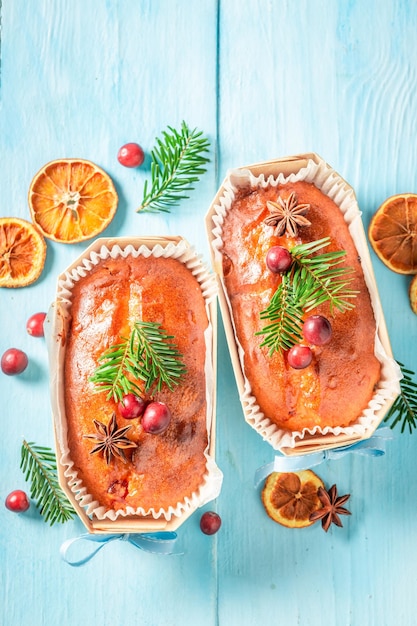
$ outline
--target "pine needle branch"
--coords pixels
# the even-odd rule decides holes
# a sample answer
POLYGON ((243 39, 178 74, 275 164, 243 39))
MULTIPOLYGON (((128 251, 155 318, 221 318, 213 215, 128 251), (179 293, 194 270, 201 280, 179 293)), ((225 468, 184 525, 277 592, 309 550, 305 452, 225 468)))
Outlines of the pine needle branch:
POLYGON ((297 296, 302 307, 308 312, 325 302, 329 302, 331 313, 335 308, 342 312, 355 308, 351 299, 356 297, 356 292, 348 288, 353 276, 353 269, 345 266, 339 267, 345 256, 345 251, 338 251, 316 254, 321 250, 329 245, 331 239, 327 237, 320 240, 296 246, 290 251, 293 261, 292 279, 296 286, 297 296))
POLYGON ((75 513, 73 508, 58 483, 56 458, 54 453, 50 448, 39 446, 34 443, 23 440, 21 451, 21 462, 20 467, 25 475, 25 479, 30 482, 30 494, 45 521, 52 525, 57 522, 64 523, 74 517, 75 513))
POLYGON ((132 392, 141 393, 141 386, 147 393, 154 384, 159 392, 164 384, 170 389, 177 384, 186 371, 185 365, 181 362, 182 357, 173 341, 173 337, 167 334, 157 323, 138 321, 133 325, 129 338, 122 338, 121 342, 111 347, 99 357, 99 365, 90 379, 97 387, 97 391, 108 391, 107 399, 113 398, 115 402, 120 401, 125 394, 132 392))
POLYGON ((404 367, 404 365, 397 361, 403 375, 403 377, 400 382, 400 393, 384 419, 384 422, 391 422, 389 425, 391 430, 401 423, 401 434, 408 425, 410 434, 417 426, 417 384, 413 379, 416 373, 404 367))
POLYGON ((183 120, 180 131, 168 126, 168 131, 162 131, 162 138, 156 138, 156 146, 151 152, 151 184, 145 180, 142 203, 136 211, 155 212, 170 212, 170 209, 178 204, 180 200, 188 198, 188 193, 194 189, 194 185, 202 174, 206 172, 204 165, 210 161, 203 155, 209 151, 210 142, 196 129, 190 130, 183 120))
POLYGON ((268 347, 270 356, 276 351, 280 352, 289 348, 297 342, 302 340, 302 324, 303 310, 297 301, 297 295, 289 276, 284 274, 282 281, 276 290, 267 309, 261 312, 261 319, 266 319, 271 322, 260 331, 255 334, 260 335, 265 335, 265 340, 259 345, 268 347))
MULTIPOLYGON (((108 400, 113 397, 114 401, 117 402, 121 400, 123 396, 131 392, 140 392, 140 388, 135 381, 126 376, 129 356, 130 344, 130 339, 125 339, 123 337, 121 342, 112 346, 98 358, 99 365, 90 379, 97 387, 97 391, 108 391, 106 398, 108 400)), ((135 374, 134 378, 138 378, 135 374)))

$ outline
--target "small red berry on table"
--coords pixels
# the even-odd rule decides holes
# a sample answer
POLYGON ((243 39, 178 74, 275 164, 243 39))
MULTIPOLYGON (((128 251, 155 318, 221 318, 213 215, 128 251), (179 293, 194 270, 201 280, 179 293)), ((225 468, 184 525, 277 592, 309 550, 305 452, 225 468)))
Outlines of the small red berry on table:
POLYGON ((30 502, 25 492, 21 490, 15 490, 9 494, 6 498, 5 503, 6 508, 11 511, 19 513, 28 510, 30 506, 30 502))
POLYGON ((221 526, 221 518, 216 512, 212 511, 207 511, 201 516, 200 523, 200 528, 203 533, 209 535, 215 534, 219 530, 221 526))
POLYGON ((7 375, 16 375, 22 373, 26 368, 28 364, 28 358, 25 352, 19 349, 11 348, 6 350, 2 356, 0 364, 2 372, 7 375))
POLYGON ((32 336, 37 337, 44 337, 44 321, 46 317, 46 312, 40 312, 34 314, 27 320, 26 327, 27 332, 32 336))
POLYGON ((119 162, 124 166, 132 168, 140 166, 144 161, 145 156, 142 148, 136 143, 131 142, 124 145, 119 149, 117 157, 119 162))

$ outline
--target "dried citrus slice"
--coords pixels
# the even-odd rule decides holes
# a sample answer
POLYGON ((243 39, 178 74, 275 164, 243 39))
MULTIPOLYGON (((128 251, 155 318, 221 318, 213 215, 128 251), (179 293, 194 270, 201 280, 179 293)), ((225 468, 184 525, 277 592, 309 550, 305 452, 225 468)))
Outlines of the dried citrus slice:
POLYGON ((304 470, 299 472, 287 473, 272 472, 267 478, 262 493, 262 501, 268 515, 275 521, 287 527, 296 528, 306 527, 314 524, 309 520, 311 513, 323 507, 318 495, 318 487, 324 487, 323 481, 311 470, 304 470))
POLYGON ((417 194, 406 193, 392 196, 385 200, 375 213, 371 220, 368 233, 370 242, 375 252, 385 265, 395 272, 403 274, 417 274, 417 194))
POLYGON ((37 224, 45 236, 55 241, 66 243, 75 243, 90 239, 103 231, 111 222, 117 209, 118 197, 113 183, 109 175, 92 162, 80 159, 63 159, 49 162, 34 176, 29 189, 29 205, 33 221, 37 224))
POLYGON ((46 255, 46 243, 41 233, 33 224, 23 219, 12 217, 0 218, 0 287, 23 287, 35 282, 39 277, 44 267, 46 255))

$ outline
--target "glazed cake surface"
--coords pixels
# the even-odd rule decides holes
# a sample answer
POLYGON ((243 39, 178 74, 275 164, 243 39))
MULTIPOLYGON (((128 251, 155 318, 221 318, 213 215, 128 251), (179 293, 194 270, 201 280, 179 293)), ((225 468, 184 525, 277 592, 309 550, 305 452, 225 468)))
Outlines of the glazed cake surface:
POLYGON ((70 456, 86 490, 102 506, 116 511, 127 507, 157 510, 174 507, 197 491, 206 472, 207 424, 207 407, 205 370, 206 348, 204 333, 209 323, 200 285, 189 269, 177 259, 138 256, 103 260, 75 284, 72 291, 71 322, 66 342, 64 374, 65 406, 70 456), (90 379, 97 367, 98 359, 110 346, 120 343, 121 337, 129 337, 132 326, 137 319, 157 323, 172 337, 182 357, 186 372, 172 391, 165 386, 145 399, 165 402, 171 411, 172 418, 167 430, 158 436, 144 432, 139 419, 122 419, 113 399, 107 400, 107 392, 98 391, 90 379), (131 426, 126 436, 137 444, 137 448, 125 450, 127 463, 114 456, 108 465, 102 453, 91 454, 93 443, 84 436, 95 432, 93 418, 107 425, 115 411, 118 427, 131 426))
POLYGON ((371 399, 380 376, 380 363, 374 353, 376 326, 371 301, 356 248, 340 208, 311 182, 297 182, 237 192, 222 225, 222 247, 223 279, 231 310, 232 320, 236 337, 243 351, 243 372, 251 387, 251 391, 262 413, 280 428, 293 432, 316 427, 347 427, 358 419, 371 399), (354 278, 349 287, 358 292, 354 300, 354 309, 343 312, 336 310, 331 311, 328 302, 315 309, 309 314, 320 314, 328 318, 332 326, 332 339, 326 346, 311 346, 314 360, 304 369, 294 369, 288 365, 285 352, 275 352, 270 357, 268 348, 260 345, 265 336, 255 334, 265 328, 265 320, 260 319, 260 312, 266 308, 281 279, 280 275, 272 273, 266 266, 266 254, 272 246, 278 245, 291 249, 295 245, 319 240, 329 236, 331 241, 325 252, 341 250, 347 252, 342 264, 354 269, 354 278), (276 202, 279 195, 286 200, 294 191, 298 204, 309 204, 307 216, 310 225, 299 228, 296 236, 274 235, 275 229, 265 221, 269 213, 267 201, 276 202))

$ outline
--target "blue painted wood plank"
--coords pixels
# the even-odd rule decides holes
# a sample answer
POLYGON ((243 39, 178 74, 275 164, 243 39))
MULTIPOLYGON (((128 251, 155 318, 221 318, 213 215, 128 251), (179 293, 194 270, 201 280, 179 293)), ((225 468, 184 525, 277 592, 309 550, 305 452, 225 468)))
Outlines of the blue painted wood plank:
MULTIPOLYGON (((219 106, 220 170, 281 156, 315 151, 328 161, 356 190, 366 228, 374 211, 386 196, 416 188, 414 128, 415 124, 416 58, 412 35, 417 22, 416 6, 412 3, 390 3, 338 2, 249 2, 245 19, 236 19, 242 3, 223 2, 220 25, 220 77, 219 106)), ((410 513, 409 494, 414 501, 417 487, 413 472, 415 443, 412 436, 397 434, 385 458, 373 460, 357 457, 318 466, 317 472, 329 486, 335 482, 343 493, 351 493, 350 507, 353 515, 344 522, 345 530, 336 528, 327 535, 318 527, 297 531, 283 529, 267 519, 251 482, 254 470, 274 457, 270 449, 242 424, 234 399, 219 409, 219 442, 226 478, 222 496, 227 502, 240 484, 240 498, 224 511, 227 530, 219 536, 219 619, 221 624, 414 624, 415 618, 410 599, 415 580, 414 567, 417 549, 415 533, 404 528, 410 513), (391 581, 401 579, 402 583, 393 590, 391 581)), ((372 255, 395 356, 415 370, 416 319, 409 306, 407 291, 408 280, 391 272, 372 255)), ((219 393, 223 398, 230 375, 229 366, 222 363, 225 385, 219 393)))
MULTIPOLYGON (((149 166, 136 171, 123 168, 116 160, 118 148, 127 141, 139 141, 148 155, 161 131, 169 124, 178 128, 182 120, 203 130, 214 143, 216 114, 216 3, 210 0, 190 9, 188 2, 60 2, 54 6, 47 2, 3 1, 2 6, 2 71, 0 131, 2 161, 0 215, 28 218, 27 191, 31 178, 43 164, 55 158, 82 157, 98 163, 114 178, 120 197, 118 214, 106 235, 182 234, 199 250, 207 247, 203 228, 197 228, 216 189, 215 171, 213 165, 188 203, 183 203, 179 216, 139 215, 134 211, 139 206, 144 180, 149 174, 149 166)), ((185 555, 154 558, 125 543, 108 545, 84 568, 73 569, 62 561, 58 551, 63 541, 85 531, 78 521, 50 529, 33 510, 24 516, 16 516, 1 508, 1 623, 38 626, 49 623, 74 624, 80 620, 108 625, 116 623, 174 624, 186 614, 191 622, 209 626, 215 622, 216 606, 215 543, 200 532, 197 515, 184 524, 178 546, 185 555)), ((25 321, 33 311, 47 309, 54 296, 57 275, 82 252, 85 246, 48 243, 47 266, 40 282, 21 290, 0 290, 1 353, 12 344, 27 350, 31 365, 23 376, 10 379, 0 375, 4 436, 0 444, 1 500, 13 489, 26 486, 18 464, 22 437, 47 445, 53 445, 46 351, 43 341, 26 336, 25 321)))

